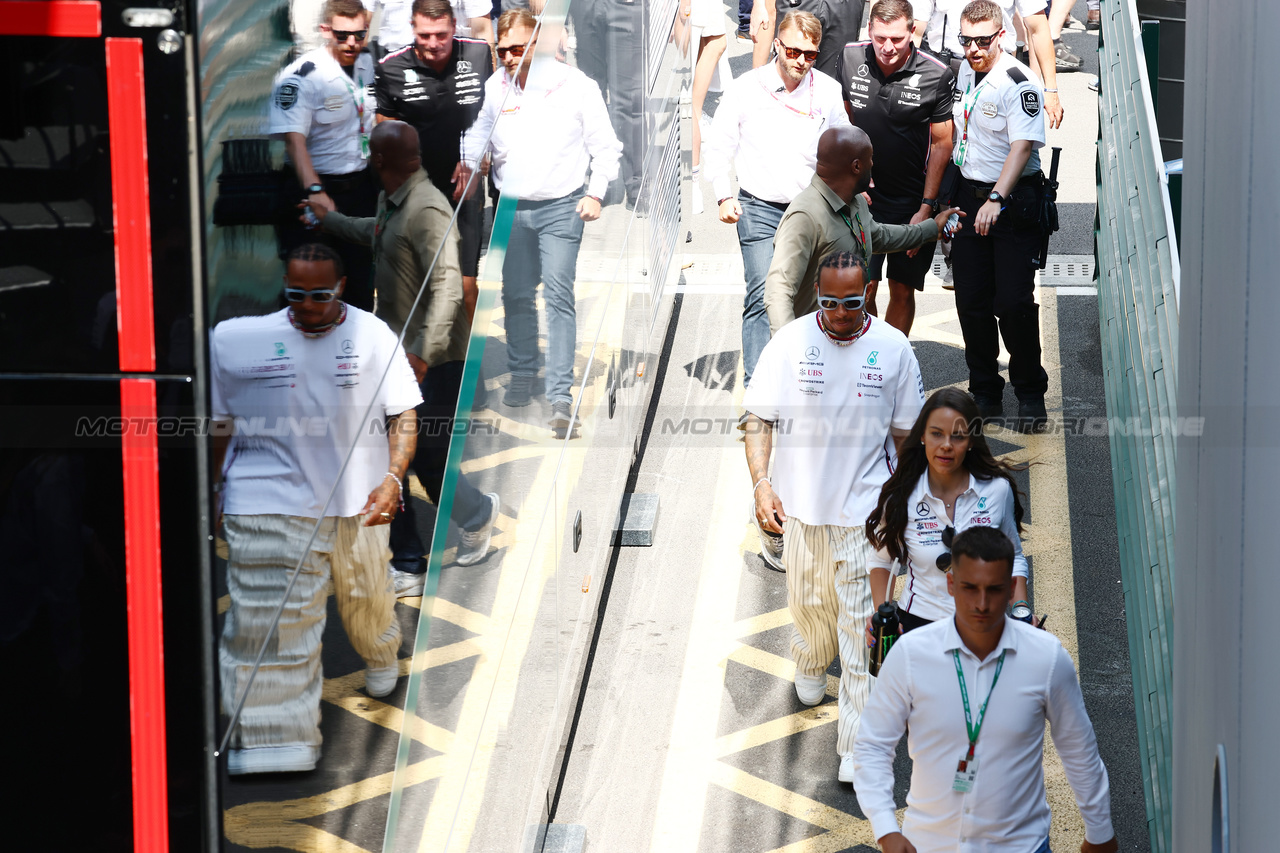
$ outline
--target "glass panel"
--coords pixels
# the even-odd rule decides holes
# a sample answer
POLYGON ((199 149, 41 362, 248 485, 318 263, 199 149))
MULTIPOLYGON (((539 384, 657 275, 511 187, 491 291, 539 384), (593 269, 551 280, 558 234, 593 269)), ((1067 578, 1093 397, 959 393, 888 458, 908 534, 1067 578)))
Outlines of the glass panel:
POLYGON ((0 186, 0 336, 5 342, 5 372, 45 371, 110 372, 118 369, 115 309, 115 280, 104 46, 101 39, 0 37, 0 186))
MULTIPOLYGON (((688 73, 687 42, 671 37, 675 6, 564 1, 549 3, 543 12, 535 59, 517 111, 507 104, 491 147, 504 165, 494 227, 483 268, 459 411, 469 413, 450 444, 442 510, 468 490, 500 495, 502 510, 488 557, 472 567, 456 563, 461 536, 443 512, 436 520, 427 594, 418 630, 384 851, 524 850, 548 822, 609 556, 620 500, 646 411, 649 386, 671 302, 663 293, 678 277, 680 147, 678 97, 688 73), (598 113, 623 150, 599 220, 583 223, 576 211, 584 191, 570 186, 567 197, 556 196, 554 177, 569 170, 554 154, 571 148, 538 121, 536 109, 555 110, 558 90, 579 86, 578 108, 553 115, 594 128, 591 93, 601 91, 598 113), (567 398, 572 421, 557 429, 555 403, 567 398), (574 261, 566 274, 556 268, 563 250, 574 261), (521 377, 533 380, 530 399, 524 404, 521 377), (564 64, 591 75, 577 78, 564 64)), ((590 168, 607 168, 608 156, 597 153, 590 168)))

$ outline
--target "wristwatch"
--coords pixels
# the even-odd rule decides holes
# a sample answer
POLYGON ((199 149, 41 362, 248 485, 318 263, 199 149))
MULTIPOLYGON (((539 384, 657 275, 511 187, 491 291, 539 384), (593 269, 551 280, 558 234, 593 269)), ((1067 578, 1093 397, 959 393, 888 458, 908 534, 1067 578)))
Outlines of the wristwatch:
POLYGON ((1014 603, 1010 610, 1010 614, 1013 618, 1027 623, 1032 625, 1032 611, 1027 601, 1019 601, 1014 603))
POLYGON ((318 182, 310 185, 306 187, 306 191, 308 195, 321 193, 324 192, 323 186, 318 182))
POLYGON ((993 189, 989 194, 987 198, 990 201, 998 203, 1003 205, 1006 201, 1005 197, 993 189))
POLYGON ((936 198, 922 198, 921 203, 929 206, 934 214, 938 213, 940 205, 936 198))

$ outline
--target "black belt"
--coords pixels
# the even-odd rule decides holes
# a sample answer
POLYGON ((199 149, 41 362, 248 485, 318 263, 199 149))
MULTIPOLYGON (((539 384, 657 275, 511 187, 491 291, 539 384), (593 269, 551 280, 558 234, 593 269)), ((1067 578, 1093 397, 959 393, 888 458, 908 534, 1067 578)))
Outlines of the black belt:
POLYGON ((753 200, 772 207, 778 210, 785 211, 789 207, 789 203, 784 203, 769 201, 755 196, 744 189, 740 188, 739 193, 740 198, 753 200))
MULTIPOLYGON (((986 183, 976 182, 961 175, 961 185, 966 185, 972 190, 974 198, 986 200, 995 187, 995 183, 986 183)), ((1014 187, 1032 185, 1038 187, 1042 184, 1043 178, 1041 173, 1037 172, 1030 175, 1025 175, 1018 180, 1014 187)))

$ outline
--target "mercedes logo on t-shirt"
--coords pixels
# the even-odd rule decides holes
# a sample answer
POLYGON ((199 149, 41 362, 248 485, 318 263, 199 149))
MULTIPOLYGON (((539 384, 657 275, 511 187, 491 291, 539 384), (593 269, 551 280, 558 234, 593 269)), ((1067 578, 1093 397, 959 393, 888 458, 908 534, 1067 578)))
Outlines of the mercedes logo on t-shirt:
POLYGON ((820 349, 816 346, 810 346, 806 351, 805 355, 807 360, 814 361, 820 357, 820 349))
POLYGON ((930 514, 930 509, 927 503, 923 500, 918 503, 916 510, 917 514, 922 517, 926 516, 930 514))
POLYGON ((345 339, 342 343, 342 349, 345 354, 350 354, 354 349, 354 345, 350 339, 345 339))

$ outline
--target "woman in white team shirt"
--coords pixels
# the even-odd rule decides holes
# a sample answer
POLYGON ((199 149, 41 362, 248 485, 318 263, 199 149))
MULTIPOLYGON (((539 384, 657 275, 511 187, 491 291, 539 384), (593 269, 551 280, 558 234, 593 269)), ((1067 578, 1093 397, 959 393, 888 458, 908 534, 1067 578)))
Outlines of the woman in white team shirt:
POLYGON ((987 526, 1001 529, 1015 546, 1013 607, 1027 606, 1025 621, 1030 621, 1027 588, 1028 565, 1022 552, 1019 534, 1024 510, 1011 474, 1018 469, 994 458, 981 429, 977 406, 969 395, 955 388, 943 388, 930 395, 902 447, 897 468, 882 487, 878 503, 866 522, 867 537, 877 552, 869 562, 873 603, 878 607, 885 599, 892 559, 902 561, 907 566, 906 587, 897 604, 903 632, 955 614, 954 601, 946 590, 951 560, 950 543, 956 533, 973 526, 987 526))

